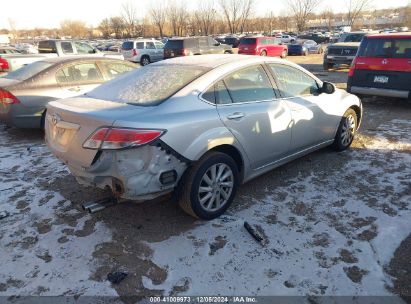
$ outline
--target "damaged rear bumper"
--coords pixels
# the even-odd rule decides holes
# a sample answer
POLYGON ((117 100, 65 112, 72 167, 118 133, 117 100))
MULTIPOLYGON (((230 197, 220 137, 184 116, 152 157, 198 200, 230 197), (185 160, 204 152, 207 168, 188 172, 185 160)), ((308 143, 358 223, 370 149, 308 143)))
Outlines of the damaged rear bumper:
POLYGON ((107 150, 98 152, 91 166, 87 168, 78 168, 68 164, 69 169, 80 184, 88 186, 93 186, 104 189, 110 188, 115 196, 133 200, 147 200, 152 199, 173 191, 188 165, 188 161, 161 143, 154 145, 147 145, 135 149, 119 150, 107 150))

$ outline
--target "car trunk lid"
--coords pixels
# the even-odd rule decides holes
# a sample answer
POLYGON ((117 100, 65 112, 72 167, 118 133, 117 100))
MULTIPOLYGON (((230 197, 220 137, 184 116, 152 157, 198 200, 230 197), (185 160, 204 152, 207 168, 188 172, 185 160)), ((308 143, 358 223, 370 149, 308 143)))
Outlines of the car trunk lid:
POLYGON ((61 160, 69 166, 82 170, 91 166, 98 150, 87 149, 83 147, 84 142, 98 129, 102 127, 111 127, 117 118, 133 115, 135 117, 145 111, 146 108, 121 103, 82 97, 50 102, 47 107, 47 115, 45 123, 46 142, 53 153, 61 160))

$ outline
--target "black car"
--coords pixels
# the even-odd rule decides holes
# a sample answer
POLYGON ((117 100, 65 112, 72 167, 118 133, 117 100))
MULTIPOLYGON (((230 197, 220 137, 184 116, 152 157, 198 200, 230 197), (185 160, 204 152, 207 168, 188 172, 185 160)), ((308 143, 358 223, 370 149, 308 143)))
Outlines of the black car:
POLYGON ((309 34, 307 35, 301 35, 296 38, 301 39, 312 40, 319 44, 324 43, 329 43, 331 38, 317 34, 309 34))
POLYGON ((233 54, 232 47, 229 45, 221 44, 211 37, 188 37, 186 38, 173 38, 168 40, 164 47, 164 59, 182 56, 196 55, 213 54, 233 54))
POLYGON ((236 37, 225 37, 224 42, 224 44, 230 45, 234 48, 238 48, 240 41, 240 39, 236 37))

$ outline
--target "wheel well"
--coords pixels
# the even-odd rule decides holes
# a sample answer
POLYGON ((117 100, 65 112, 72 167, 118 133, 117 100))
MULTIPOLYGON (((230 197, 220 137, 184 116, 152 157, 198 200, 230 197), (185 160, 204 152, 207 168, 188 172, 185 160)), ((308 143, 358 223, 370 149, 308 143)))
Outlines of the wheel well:
POLYGON ((357 125, 360 126, 361 118, 362 120, 361 113, 361 109, 359 107, 354 105, 354 106, 349 107, 354 110, 357 116, 357 125))
POLYGON ((208 151, 216 151, 229 155, 234 160, 236 164, 241 177, 242 177, 243 173, 244 163, 241 155, 239 151, 234 147, 230 145, 222 145, 215 147, 208 151))

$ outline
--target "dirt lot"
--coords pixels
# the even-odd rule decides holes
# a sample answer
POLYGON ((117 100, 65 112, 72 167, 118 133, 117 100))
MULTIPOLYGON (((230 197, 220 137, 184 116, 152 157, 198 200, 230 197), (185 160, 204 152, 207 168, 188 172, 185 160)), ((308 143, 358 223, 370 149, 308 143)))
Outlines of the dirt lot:
MULTIPOLYGON (((127 295, 308 295, 315 297, 323 295, 363 295, 390 296, 389 303, 402 302, 394 293, 411 296, 411 271, 409 267, 411 222, 411 103, 399 100, 370 98, 364 100, 364 121, 351 150, 339 153, 326 148, 277 169, 241 187, 232 207, 225 216, 210 222, 197 221, 186 215, 168 200, 137 204, 130 202, 106 209, 94 215, 83 213, 81 203, 106 195, 100 191, 79 186, 64 166, 50 155, 43 141, 43 133, 38 131, 10 129, 0 126, 0 252, 2 263, 0 270, 0 295, 67 295, 71 296, 92 295, 106 296, 127 295), (242 226, 246 220, 265 236, 265 244, 257 243, 242 226), (107 282, 107 274, 118 270, 129 275, 117 285, 107 282)), ((343 87, 347 76, 345 71, 322 71, 321 56, 312 55, 288 58, 305 66, 324 80, 332 81, 343 87)))

